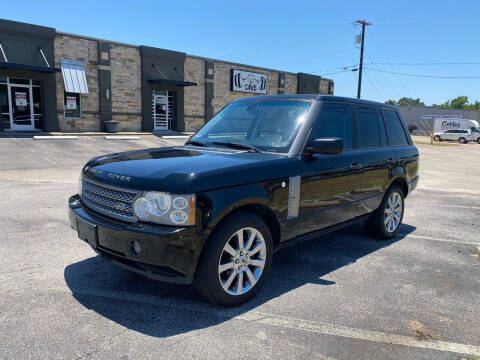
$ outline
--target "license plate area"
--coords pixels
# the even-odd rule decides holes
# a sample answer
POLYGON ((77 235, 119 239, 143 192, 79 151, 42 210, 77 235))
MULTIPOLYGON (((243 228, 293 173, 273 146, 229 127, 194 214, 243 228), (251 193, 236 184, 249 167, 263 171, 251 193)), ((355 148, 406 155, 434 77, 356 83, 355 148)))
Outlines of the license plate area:
POLYGON ((97 226, 96 224, 93 224, 82 219, 77 217, 77 227, 78 237, 83 240, 87 242, 91 247, 95 249, 98 247, 98 243, 97 226))

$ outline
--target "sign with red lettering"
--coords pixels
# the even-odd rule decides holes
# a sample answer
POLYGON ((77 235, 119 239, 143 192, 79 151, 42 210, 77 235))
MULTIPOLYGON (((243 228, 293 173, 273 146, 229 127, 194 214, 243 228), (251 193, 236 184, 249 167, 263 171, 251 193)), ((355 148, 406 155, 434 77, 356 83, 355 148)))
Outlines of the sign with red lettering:
POLYGON ((18 107, 26 107, 27 105, 27 93, 25 92, 15 92, 15 105, 18 107))

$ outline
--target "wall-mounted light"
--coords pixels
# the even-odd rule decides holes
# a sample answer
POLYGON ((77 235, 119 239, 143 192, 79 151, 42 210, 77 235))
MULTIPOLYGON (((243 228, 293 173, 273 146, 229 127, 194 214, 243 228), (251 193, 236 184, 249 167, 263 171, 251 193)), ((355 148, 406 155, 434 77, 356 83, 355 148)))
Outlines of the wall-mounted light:
POLYGON ((105 98, 108 100, 110 97, 110 89, 106 89, 105 92, 105 98))
POLYGON ((215 106, 214 105, 214 100, 212 97, 212 100, 211 98, 209 102, 211 107, 215 106))

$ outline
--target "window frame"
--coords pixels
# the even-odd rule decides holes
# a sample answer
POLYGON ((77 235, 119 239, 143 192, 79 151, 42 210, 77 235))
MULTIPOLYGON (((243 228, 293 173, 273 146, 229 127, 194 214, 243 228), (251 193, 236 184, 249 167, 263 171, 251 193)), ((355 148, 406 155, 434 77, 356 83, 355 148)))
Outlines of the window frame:
MULTIPOLYGON (((64 118, 67 119, 82 119, 82 114, 83 116, 82 109, 82 105, 81 107, 82 102, 81 95, 80 93, 71 93, 64 90, 64 99, 63 103, 64 111, 64 118), (67 116, 66 114, 68 109, 66 108, 66 104, 67 94, 74 94, 78 96, 79 116, 67 116)), ((67 96, 71 96, 73 95, 69 95, 67 96)))
POLYGON ((358 143, 357 142, 357 134, 356 121, 351 104, 346 102, 332 101, 322 101, 321 106, 318 112, 316 113, 310 126, 309 132, 306 140, 304 148, 306 148, 309 142, 313 140, 313 132, 316 122, 320 115, 323 110, 323 105, 340 105, 346 107, 350 113, 351 118, 352 132, 352 145, 351 149, 346 149, 344 148, 343 152, 357 150, 358 143))
POLYGON ((387 136, 389 147, 396 147, 407 146, 412 145, 412 141, 409 133, 405 128, 406 124, 404 124, 404 122, 399 112, 393 109, 384 107, 379 108, 383 120, 387 136), (407 140, 407 144, 403 145, 391 145, 390 139, 386 125, 386 121, 384 111, 391 111, 396 114, 397 117, 400 122, 402 128, 405 136, 407 140))

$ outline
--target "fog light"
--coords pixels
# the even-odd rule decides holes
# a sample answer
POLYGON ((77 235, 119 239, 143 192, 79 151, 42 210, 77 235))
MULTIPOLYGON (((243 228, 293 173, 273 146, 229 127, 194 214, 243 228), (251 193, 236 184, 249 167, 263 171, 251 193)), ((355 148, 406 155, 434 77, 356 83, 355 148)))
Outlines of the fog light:
POLYGON ((140 242, 134 239, 132 241, 131 239, 129 245, 130 251, 133 255, 138 256, 141 254, 142 250, 142 248, 140 242))

